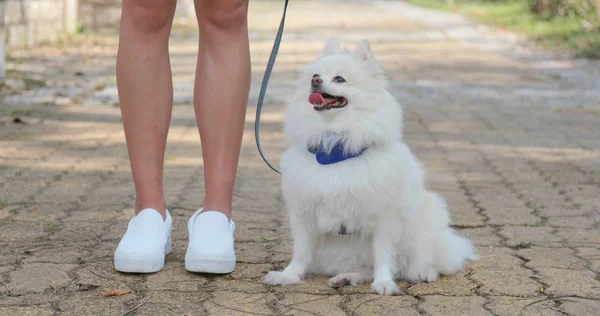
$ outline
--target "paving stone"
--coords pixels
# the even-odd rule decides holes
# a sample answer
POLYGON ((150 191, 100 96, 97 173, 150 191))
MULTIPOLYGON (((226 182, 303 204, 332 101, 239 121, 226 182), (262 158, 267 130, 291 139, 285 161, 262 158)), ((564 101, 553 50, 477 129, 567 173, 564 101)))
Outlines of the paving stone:
POLYGON ((93 224, 88 222, 41 222, 45 230, 50 232, 51 234, 47 239, 60 243, 69 241, 86 242, 84 243, 97 242, 100 236, 104 236, 105 232, 112 224, 111 222, 93 222, 93 224))
POLYGON ((493 206, 486 206, 482 204, 485 208, 484 214, 489 217, 489 221, 487 223, 491 225, 537 225, 541 222, 541 218, 533 214, 534 210, 523 205, 493 206))
POLYGON ((566 243, 572 246, 582 246, 584 247, 592 245, 596 245, 600 239, 600 230, 597 228, 586 229, 572 228, 558 228, 556 234, 556 235, 561 237, 565 239, 566 243))
POLYGON ((590 215, 588 216, 556 216, 548 218, 547 225, 555 227, 581 228, 588 229, 594 227, 600 220, 600 215, 594 216, 590 215))
POLYGON ((43 222, 34 222, 12 221, 2 221, 0 224, 0 240, 13 243, 18 242, 32 242, 46 236, 50 233, 44 230, 43 222))
POLYGON ((344 299, 341 295, 313 295, 301 293, 288 293, 283 300, 278 303, 278 307, 282 308, 283 315, 347 315, 339 306, 344 299))
POLYGON ((67 284, 72 278, 68 273, 78 265, 68 264, 36 263, 32 263, 30 264, 25 264, 20 268, 9 273, 10 282, 7 284, 10 288, 12 292, 18 293, 37 292, 37 293, 42 292, 52 287, 52 286, 57 287, 67 284))
POLYGON ((229 290, 233 287, 240 291, 247 293, 261 293, 267 291, 267 287, 262 283, 262 278, 273 268, 268 264, 249 264, 237 263, 236 268, 232 273, 224 277, 211 279, 212 281, 209 285, 221 290, 229 290))
POLYGON ((241 242, 265 242, 273 239, 277 237, 276 228, 277 226, 273 223, 263 223, 259 224, 242 222, 243 223, 236 223, 236 241, 241 242))
POLYGON ((477 287, 476 283, 463 276, 464 272, 456 275, 448 276, 442 276, 435 282, 428 283, 426 282, 421 282, 410 286, 407 290, 409 294, 414 296, 437 295, 462 296, 473 295, 474 291, 477 287))
POLYGON ((9 265, 5 266, 0 266, 0 274, 5 273, 12 270, 16 269, 16 267, 12 265, 9 265))
POLYGON ((554 234, 554 229, 551 227, 539 226, 541 227, 513 226, 505 226, 500 229, 500 235, 507 239, 506 244, 513 247, 533 245, 551 247, 562 246, 562 239, 558 234, 554 234))
POLYGON ((29 316, 27 315, 36 316, 50 316, 55 314, 55 311, 50 307, 30 307, 26 306, 14 307, 4 307, 0 306, 0 315, 16 315, 29 316))
POLYGON ((577 298, 566 298, 560 301, 560 310, 561 310, 571 315, 583 315, 588 316, 596 315, 600 309, 600 301, 594 300, 589 300, 577 298))
POLYGON ((63 294, 57 295, 53 298, 57 307, 64 311, 60 314, 69 315, 94 315, 103 314, 108 312, 113 313, 124 313, 130 308, 126 304, 134 300, 134 294, 128 294, 112 297, 107 297, 102 294, 102 291, 109 290, 100 288, 99 290, 85 291, 71 291, 63 294))
POLYGON ((191 273, 186 270, 181 264, 169 264, 159 273, 148 275, 144 284, 149 290, 156 291, 177 291, 190 292, 201 291, 210 286, 210 280, 201 274, 191 273))
POLYGON ((589 262, 589 269, 597 273, 600 273, 600 249, 592 248, 578 248, 576 249, 577 253, 576 252, 577 256, 583 260, 589 262))
POLYGON ((567 248, 554 248, 532 247, 533 248, 517 250, 517 254, 527 260, 529 261, 524 265, 529 268, 536 269, 541 267, 552 268, 562 268, 576 270, 585 269, 585 261, 574 256, 574 251, 567 248))
POLYGON ((470 202, 467 196, 465 196, 464 192, 458 191, 438 191, 439 194, 446 200, 450 214, 451 220, 451 224, 456 227, 463 227, 467 228, 474 227, 480 227, 485 226, 485 219, 482 215, 478 214, 478 209, 473 206, 473 203, 470 202))
POLYGON ((351 295, 349 302, 345 304, 347 310, 353 315, 361 316, 374 315, 390 316, 399 314, 404 315, 420 315, 420 314, 416 307, 418 303, 417 299, 409 296, 382 296, 375 294, 368 294, 366 295, 351 295))
POLYGON ((61 218, 67 217, 67 210, 71 209, 75 203, 71 201, 67 201, 53 200, 55 201, 44 203, 35 203, 37 202, 30 203, 28 202, 26 207, 23 207, 16 211, 14 215, 10 219, 17 221, 35 221, 43 224, 52 223, 58 224, 61 218))
POLYGON ((99 285, 105 288, 132 288, 141 284, 146 280, 146 276, 141 276, 136 274, 122 273, 114 269, 112 258, 110 261, 98 261, 80 266, 80 269, 76 269, 73 273, 77 278, 77 282, 82 283, 99 285))
POLYGON ((553 301, 544 301, 546 297, 534 298, 524 298, 504 296, 500 296, 498 297, 488 297, 489 303, 485 305, 487 309, 494 314, 500 316, 525 315, 530 316, 543 315, 554 316, 558 316, 562 315, 553 301), (533 305, 526 306, 531 303, 533 305))
MULTIPOLYGON (((199 315, 209 315, 204 312, 203 306, 200 304, 189 303, 189 301, 185 301, 175 298, 167 303, 146 303, 138 309, 137 308, 137 313, 141 315, 199 315)), ((246 315, 249 313, 241 312, 234 312, 230 314, 226 313, 220 315, 246 315)))
POLYGON ((273 267, 267 263, 258 264, 254 264, 236 263, 236 269, 229 275, 235 279, 256 279, 261 278, 273 267))
POLYGON ((65 263, 76 264, 80 263, 83 258, 90 256, 91 252, 86 248, 86 244, 82 243, 82 244, 44 245, 28 247, 23 250, 23 254, 22 261, 25 263, 41 262, 52 263, 65 263))
MULTIPOLYGON (((299 284, 280 287, 273 287, 273 291, 277 293, 282 293, 286 294, 291 293, 302 293, 314 295, 323 295, 327 294, 330 295, 337 294, 337 290, 329 287, 327 282, 329 278, 324 276, 317 276, 309 275, 311 276, 306 276, 303 282, 299 284)), ((362 288, 366 287, 368 284, 364 284, 362 288)))
MULTIPOLYGON (((164 190, 173 216, 173 250, 161 272, 145 275, 119 273, 113 268, 112 255, 133 213, 135 194, 121 122, 117 91, 114 81, 114 59, 119 38, 113 35, 81 36, 82 45, 45 46, 11 50, 10 86, 26 87, 12 76, 29 74, 44 80, 47 86, 4 97, 0 104, 0 278, 16 295, 2 295, 4 288, 0 283, 0 314, 56 314, 60 308, 67 315, 123 313, 149 298, 135 313, 144 315, 351 314, 355 315, 486 314, 513 315, 526 305, 549 296, 572 295, 598 299, 600 197, 596 179, 600 178, 600 133, 597 106, 600 64, 580 59, 555 61, 532 52, 525 60, 513 52, 522 49, 516 38, 462 20, 459 16, 419 9, 403 2, 297 2, 286 23, 286 32, 266 98, 260 135, 265 153, 277 167, 284 143, 281 127, 284 105, 292 93, 300 68, 320 54, 324 39, 336 37, 349 46, 366 37, 388 76, 392 93, 405 107, 404 137, 428 172, 428 186, 446 198, 456 232, 471 239, 482 259, 467 263, 460 273, 429 283, 396 282, 405 293, 390 298, 372 294, 369 281, 355 287, 330 288, 324 276, 309 276, 299 285, 280 287, 265 286, 261 279, 268 270, 282 270, 291 260, 292 243, 286 211, 281 199, 280 176, 270 171, 257 154, 254 139, 254 112, 261 81, 281 12, 281 2, 252 1, 250 5, 250 34, 253 72, 247 117, 233 204, 238 262, 234 273, 217 276, 189 273, 183 267, 187 243, 187 219, 201 206, 205 194, 202 155, 191 99, 198 33, 194 19, 176 19, 170 45, 176 103, 173 111, 165 161, 164 190), (133 292, 119 297, 104 297, 100 292, 107 289, 129 289, 133 292), (96 284, 97 290, 81 291, 78 284, 96 284), (9 115, 19 114, 25 124, 15 124, 9 115), (52 105, 39 104, 50 99, 52 105)), ((567 298, 559 303, 546 301, 527 307, 521 315, 594 314, 597 301, 567 298)))
POLYGON ((545 291, 548 295, 556 296, 555 297, 567 295, 578 295, 582 297, 586 297, 600 299, 600 282, 597 278, 596 273, 588 270, 574 270, 550 268, 538 268, 536 278, 549 286, 545 291))
POLYGON ((510 296, 529 297, 539 295, 539 288, 543 285, 533 279, 534 272, 528 269, 521 267, 522 260, 516 257, 510 249, 504 248, 481 248, 480 253, 481 260, 470 263, 472 272, 469 278, 481 286, 477 291, 480 295, 495 296, 510 296))
POLYGON ((549 217, 560 216, 558 217, 569 216, 586 216, 590 214, 590 210, 586 208, 582 207, 577 207, 570 203, 565 202, 563 197, 559 202, 554 202, 546 200, 546 202, 543 206, 539 208, 539 216, 549 217))
POLYGON ((249 294, 237 292, 232 292, 220 291, 212 293, 212 297, 205 301, 203 308, 207 311, 208 315, 229 315, 252 314, 263 314, 270 315, 272 314, 269 308, 263 298, 266 295, 262 293, 253 294, 249 294))
POLYGON ((16 214, 18 210, 22 208, 22 206, 18 205, 8 205, 6 206, 0 206, 0 220, 2 220, 7 219, 12 217, 16 214))
POLYGON ((19 260, 21 256, 18 252, 9 248, 8 244, 0 244, 0 249, 4 249, 0 252, 0 265, 5 265, 7 266, 16 268, 19 260))
POLYGON ((491 227, 484 227, 480 228, 474 228, 462 229, 458 230, 459 234, 468 238, 472 241, 474 245, 479 247, 490 246, 500 246, 502 241, 502 240, 495 231, 495 228, 491 227))
POLYGON ((420 308, 430 315, 447 315, 449 316, 454 315, 458 316, 467 314, 470 315, 494 315, 484 308, 483 306, 486 302, 486 298, 474 296, 450 297, 435 295, 423 297, 424 301, 420 306, 420 308))
POLYGON ((261 244, 253 243, 239 243, 235 245, 236 251, 237 263, 261 263, 266 262, 271 255, 267 250, 269 246, 265 243, 259 243, 261 244))

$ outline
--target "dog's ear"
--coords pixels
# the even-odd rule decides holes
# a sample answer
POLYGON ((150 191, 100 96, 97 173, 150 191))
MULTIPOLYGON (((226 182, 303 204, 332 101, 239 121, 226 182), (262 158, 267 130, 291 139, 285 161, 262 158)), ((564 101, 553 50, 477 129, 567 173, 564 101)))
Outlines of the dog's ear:
POLYGON ((339 42, 335 39, 331 38, 332 39, 327 40, 325 44, 325 47, 323 51, 322 56, 329 56, 333 55, 338 54, 341 50, 339 42))
POLYGON ((357 45, 353 53, 353 57, 357 60, 362 61, 368 61, 370 62, 375 60, 370 48, 369 42, 366 40, 361 40, 357 45))
POLYGON ((366 40, 361 40, 357 45, 355 49, 352 54, 352 57, 359 62, 368 71, 373 74, 374 78, 387 85, 387 80, 385 75, 385 71, 381 67, 376 60, 371 50, 369 42, 366 40))

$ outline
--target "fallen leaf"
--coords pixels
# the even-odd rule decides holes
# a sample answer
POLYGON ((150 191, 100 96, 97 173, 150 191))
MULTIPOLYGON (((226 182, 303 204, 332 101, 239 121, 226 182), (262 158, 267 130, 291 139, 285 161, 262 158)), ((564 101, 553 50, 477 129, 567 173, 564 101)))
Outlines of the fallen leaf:
POLYGON ((124 289, 119 289, 121 290, 109 290, 103 293, 106 296, 118 296, 130 293, 132 291, 124 289))

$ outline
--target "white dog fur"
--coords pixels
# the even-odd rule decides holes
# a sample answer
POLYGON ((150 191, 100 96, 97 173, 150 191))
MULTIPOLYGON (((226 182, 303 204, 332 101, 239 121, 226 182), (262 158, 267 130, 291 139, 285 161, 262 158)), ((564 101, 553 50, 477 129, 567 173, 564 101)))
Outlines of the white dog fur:
POLYGON ((329 285, 334 287, 371 281, 371 291, 384 295, 393 295, 400 292, 394 280, 401 278, 410 282, 435 281, 440 274, 453 274, 459 271, 467 260, 478 260, 470 241, 457 235, 449 225, 449 215, 444 199, 425 188, 424 169, 403 141, 402 132, 403 111, 401 106, 389 92, 385 74, 374 58, 367 41, 360 42, 353 52, 340 47, 337 41, 329 40, 322 55, 316 61, 305 68, 297 84, 297 91, 286 106, 284 129, 286 140, 286 149, 281 158, 282 192, 288 211, 293 241, 293 259, 282 272, 271 271, 264 278, 264 283, 276 285, 290 285, 300 283, 307 273, 330 276, 329 285), (355 153, 365 146, 367 150, 357 157, 329 165, 320 165, 306 148, 317 145, 329 149, 337 142, 342 142, 346 151, 355 153), (314 90, 310 80, 316 73, 323 79, 321 91, 331 95, 345 97, 349 103, 344 107, 317 112, 307 99, 314 90), (350 235, 336 234, 343 223, 350 235), (341 83, 331 79, 341 75, 346 81, 341 83))

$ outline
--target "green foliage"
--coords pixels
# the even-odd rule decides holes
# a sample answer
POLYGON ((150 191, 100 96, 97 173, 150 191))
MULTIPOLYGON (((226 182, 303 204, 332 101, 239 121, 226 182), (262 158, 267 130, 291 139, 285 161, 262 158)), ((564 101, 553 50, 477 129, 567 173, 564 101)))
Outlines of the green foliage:
POLYGON ((51 231, 57 228, 58 224, 54 221, 50 220, 45 220, 43 221, 43 225, 46 231, 51 231))
POLYGON ((83 24, 79 22, 78 24, 77 22, 76 30, 76 34, 81 34, 85 32, 85 30, 86 30, 84 25, 83 24))
POLYGON ((531 242, 521 242, 515 246, 514 249, 518 250, 522 249, 526 249, 530 248, 535 245, 531 242))
POLYGON ((560 49, 574 50, 578 56, 600 58, 600 25, 594 4, 594 0, 406 0, 409 2, 420 6, 459 13, 470 19, 483 23, 525 34, 541 44, 560 49))

